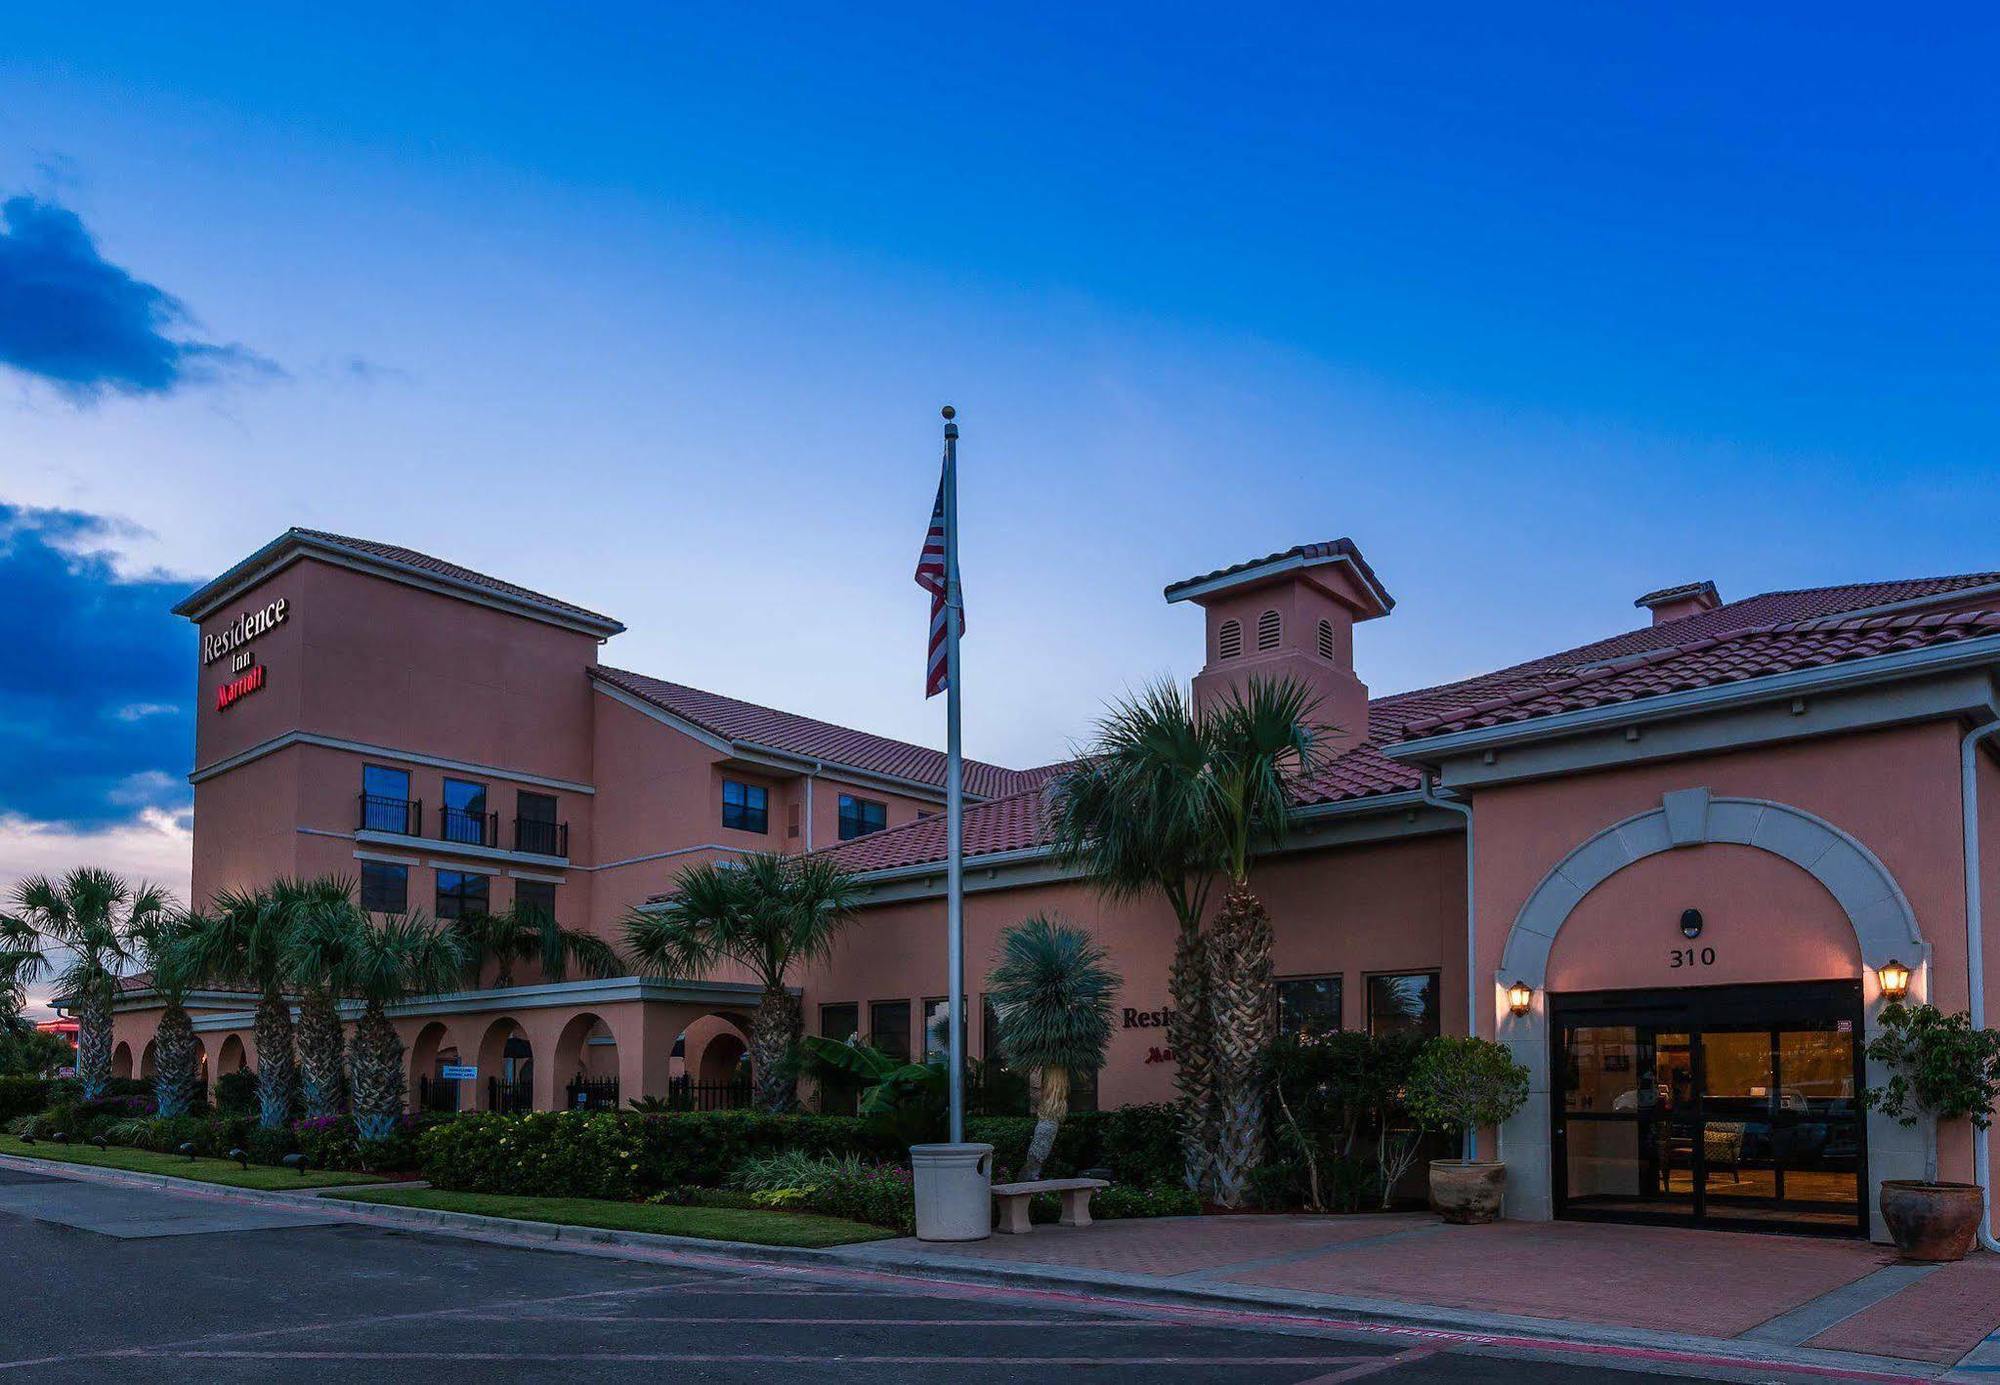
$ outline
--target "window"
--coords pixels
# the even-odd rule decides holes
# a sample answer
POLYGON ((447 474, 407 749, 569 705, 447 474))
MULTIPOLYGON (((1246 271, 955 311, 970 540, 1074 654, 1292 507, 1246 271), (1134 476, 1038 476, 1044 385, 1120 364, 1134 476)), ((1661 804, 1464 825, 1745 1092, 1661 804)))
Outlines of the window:
MULTIPOLYGON (((929 997, 923 1001, 925 1061, 942 1060, 949 1048, 948 1017, 947 997, 929 997)), ((964 1022, 966 998, 961 996, 961 1018, 964 1022)), ((965 1030, 965 1038, 969 1048, 971 1034, 968 1026, 965 1030)))
POLYGON ((517 793, 515 832, 515 848, 521 851, 549 855, 561 855, 565 844, 559 841, 557 817, 557 799, 552 795, 524 790, 517 793))
POLYGON ((1070 1074, 1070 1083, 1068 1109, 1072 1112, 1096 1112, 1099 1108, 1099 1076, 1098 1069, 1073 1069, 1070 1074))
POLYGON ((436 882, 436 915, 441 919, 460 919, 478 916, 489 912, 490 880, 486 875, 444 870, 439 870, 436 882))
POLYGON ((1242 649, 1242 628, 1240 622, 1233 618, 1222 622, 1218 632, 1218 657, 1224 659, 1239 657, 1242 649))
MULTIPOLYGON (((835 1071, 819 1079, 818 1088, 819 1112, 824 1115, 853 1115, 857 1113, 860 1082, 850 1074, 835 1071)), ((843 1043, 859 1033, 859 1005, 851 1003, 821 1005, 819 1032, 825 1038, 843 1043)))
POLYGON ((442 840, 482 845, 488 845, 487 824, 486 787, 479 783, 448 778, 443 781, 442 840))
POLYGON ((1279 1034, 1286 1035, 1307 1031, 1330 1032, 1341 1028, 1342 981, 1338 975, 1311 977, 1285 978, 1276 981, 1277 1022, 1279 1034))
POLYGON ((1367 978, 1368 1029, 1372 1035, 1406 1034, 1418 1037, 1434 1037, 1440 1033, 1439 978, 1436 972, 1373 975, 1367 978))
POLYGON ((886 828, 886 803, 843 794, 839 798, 839 836, 844 842, 886 828))
POLYGON ((1317 644, 1319 656, 1323 659, 1330 661, 1335 660, 1335 642, 1333 628, 1331 622, 1323 619, 1318 622, 1317 631, 1317 644))
POLYGON ((361 907, 369 912, 402 913, 408 909, 408 866, 383 862, 363 861, 360 875, 361 907))
POLYGON ((908 1061, 912 1053, 910 1036, 911 1018, 911 1006, 909 1000, 874 1002, 870 1004, 870 1043, 882 1052, 903 1061, 908 1061))
POLYGON ((556 896, 556 886, 553 882, 521 879, 515 882, 515 906, 517 911, 524 916, 532 911, 539 917, 550 919, 555 918, 556 896))
POLYGON ((768 832, 768 790, 764 787, 724 779, 722 787, 722 821, 725 828, 762 834, 768 832))
POLYGON ((364 830, 382 831, 405 835, 416 835, 411 822, 410 803, 410 774, 405 770, 366 764, 363 774, 363 800, 360 826, 364 830))
POLYGON ((851 1003, 843 1004, 825 1004, 820 1007, 820 1036, 839 1042, 845 1042, 859 1033, 859 1005, 851 1003))
POLYGON ((1263 612, 1258 619, 1257 632, 1257 649, 1262 652, 1278 648, 1281 638, 1281 616, 1274 608, 1263 612))

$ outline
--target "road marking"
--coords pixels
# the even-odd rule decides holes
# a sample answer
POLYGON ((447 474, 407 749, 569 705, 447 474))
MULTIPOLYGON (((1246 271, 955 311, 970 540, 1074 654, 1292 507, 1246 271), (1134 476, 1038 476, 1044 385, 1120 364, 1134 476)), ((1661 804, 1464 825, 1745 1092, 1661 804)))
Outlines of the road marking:
POLYGON ((1338 1371, 1310 1378, 1298 1385, 1329 1385, 1363 1378, 1435 1355, 1446 1349, 1441 1346, 1427 1345, 1410 1348, 1402 1352, 1359 1363, 1338 1371))
POLYGON ((182 1350, 148 1353, 178 1359, 267 1360, 280 1361, 422 1361, 467 1362, 477 1361, 559 1363, 582 1362, 704 1363, 747 1362, 770 1364, 894 1364, 983 1366, 999 1364, 1061 1366, 1318 1366, 1355 1360, 1342 1355, 1218 1356, 1211 1353, 1188 1355, 1117 1356, 1100 1353, 1078 1356, 1023 1356, 1013 1353, 987 1356, 821 1353, 650 1353, 580 1352, 550 1353, 486 1351, 298 1351, 182 1350))

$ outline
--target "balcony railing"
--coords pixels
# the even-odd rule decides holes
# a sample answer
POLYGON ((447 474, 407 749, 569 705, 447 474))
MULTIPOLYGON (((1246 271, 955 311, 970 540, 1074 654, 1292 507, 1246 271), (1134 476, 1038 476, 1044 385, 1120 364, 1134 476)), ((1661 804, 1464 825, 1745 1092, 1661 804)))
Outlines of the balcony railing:
POLYGON ((514 821, 514 849, 520 852, 567 858, 569 854, 568 823, 516 817, 514 821))
POLYGON ((375 831, 408 836, 421 836, 422 800, 411 800, 363 793, 359 797, 358 829, 366 831, 375 831))
MULTIPOLYGON (((365 794, 359 796, 358 829, 412 837, 425 836, 423 801, 365 794)), ((503 845, 499 814, 444 807, 439 810, 435 840, 499 849, 503 845)), ((569 823, 516 817, 513 821, 513 851, 567 859, 569 853, 569 823)))
POLYGON ((440 811, 438 840, 490 847, 498 847, 498 814, 443 807, 440 811))

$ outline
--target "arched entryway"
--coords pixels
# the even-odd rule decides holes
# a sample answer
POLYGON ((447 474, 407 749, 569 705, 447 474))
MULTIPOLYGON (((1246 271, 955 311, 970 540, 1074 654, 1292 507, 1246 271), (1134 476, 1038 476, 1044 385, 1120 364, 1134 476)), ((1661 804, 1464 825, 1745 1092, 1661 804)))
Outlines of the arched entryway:
POLYGON ((115 1047, 112 1057, 110 1076, 117 1080, 130 1079, 133 1075, 134 1063, 130 1044, 121 1040, 115 1047))
POLYGON ((584 1012, 571 1017, 559 1034, 554 1051, 555 1073, 560 1103, 567 1109, 585 1108, 616 1111, 621 1103, 619 1048, 611 1026, 596 1013, 584 1012))
POLYGON ((478 1062, 482 1109, 506 1112, 533 1110, 534 1050, 525 1028, 511 1016, 492 1021, 481 1043, 478 1062))
POLYGON ((703 1049, 700 1058, 698 1080, 709 1085, 727 1085, 748 1079, 747 1047, 741 1037, 732 1032, 724 1032, 714 1036, 703 1049))
POLYGON ((152 1080, 156 1074, 156 1057, 157 1041, 149 1040, 143 1049, 138 1066, 137 1077, 143 1080, 152 1080))
POLYGON ((219 1053, 216 1070, 218 1078, 242 1071, 248 1067, 246 1046, 238 1034, 229 1034, 223 1039, 219 1053))
MULTIPOLYGON (((1893 960, 1912 968, 1911 999, 1928 993, 1928 954, 1906 896, 1878 857, 1849 835, 1805 810, 1768 800, 1717 797, 1699 788, 1667 793, 1660 807, 1614 824, 1577 846, 1544 877, 1519 911, 1509 932, 1493 990, 1497 1035, 1530 1072, 1530 1101, 1500 1131, 1500 1154, 1509 1164, 1507 1215, 1541 1220, 1554 1212, 1558 1178, 1570 1178, 1572 1157, 1605 1158, 1595 1146, 1581 1155, 1550 1135, 1583 1119, 1616 1124, 1636 1108, 1675 1106, 1662 1083, 1684 1077, 1668 1049, 1706 1054, 1702 1033, 1730 1034, 1732 1053, 1690 1057, 1686 1079, 1698 1090, 1709 1064, 1769 1060, 1771 1074, 1781 1072, 1787 1033, 1818 1033, 1852 1048, 1872 1035, 1883 1003, 1878 970, 1893 960), (1745 936, 1741 947, 1801 947, 1838 973, 1818 979, 1848 986, 1851 1021, 1791 1017, 1785 1007, 1807 1003, 1803 995, 1754 996, 1751 972, 1733 974, 1702 932, 1667 939, 1639 930, 1661 926, 1702 929, 1675 901, 1650 892, 1642 908, 1608 911, 1612 918, 1630 917, 1631 945, 1693 952, 1693 961, 1655 993, 1661 1015, 1650 1027, 1634 1018, 1637 1058, 1622 1035, 1580 1037, 1610 1017, 1652 1002, 1646 995, 1588 992, 1553 996, 1557 1022, 1552 1026, 1551 961, 1564 929, 1600 892, 1615 893, 1627 871, 1671 852, 1706 849, 1682 879, 1723 875, 1735 881, 1739 899, 1762 878, 1773 893, 1792 888, 1785 870, 1801 871, 1798 911, 1821 899, 1831 920, 1808 937, 1745 936), (1527 1012, 1513 1015, 1505 994, 1515 982, 1533 989, 1527 1012), (1742 848, 1782 860, 1789 867, 1744 865, 1742 848), (1740 1007, 1774 1005, 1768 1026, 1740 1007), (1703 985, 1704 973, 1735 984, 1703 985), (1557 1032, 1565 1037, 1561 1056, 1552 1049, 1557 1032)), ((1847 1118, 1865 1148, 1852 1156, 1867 1171, 1856 1210, 1874 1208, 1876 1187, 1884 1179, 1922 1177, 1926 1136, 1873 1113, 1847 1118)), ((1695 1169, 1743 1161, 1752 1132, 1742 1120, 1708 1120, 1698 1098, 1690 1129, 1660 1131, 1653 1111, 1654 1139, 1681 1140, 1695 1169)), ((1750 1076, 1744 1088, 1771 1104, 1771 1141, 1792 1093, 1780 1076, 1750 1076)), ((1618 953, 1619 938, 1606 935, 1588 950, 1600 966, 1618 953)), ((1858 1083, 1850 1067, 1840 1100, 1849 1101, 1858 1083)), ((1831 1017, 1839 998, 1830 994, 1818 1003, 1831 1017)), ((1874 1085, 1887 1076, 1871 1067, 1861 1080, 1874 1085)), ((1572 977, 1592 973, 1576 958, 1572 977)), ((1802 1087, 1796 1101, 1813 1100, 1802 1087)))
POLYGON ((445 1069, 463 1066, 463 1061, 446 1025, 433 1020, 420 1030, 410 1050, 410 1075, 408 1089, 416 1109, 443 1112, 455 1112, 467 1107, 463 1079, 445 1076, 445 1069))

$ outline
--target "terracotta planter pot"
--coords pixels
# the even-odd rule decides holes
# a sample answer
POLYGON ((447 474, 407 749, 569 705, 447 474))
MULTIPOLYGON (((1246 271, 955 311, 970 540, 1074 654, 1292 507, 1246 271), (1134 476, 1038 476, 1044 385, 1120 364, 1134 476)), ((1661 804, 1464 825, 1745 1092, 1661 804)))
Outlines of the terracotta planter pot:
POLYGON ((1506 1179, 1506 1166, 1499 1161, 1434 1160, 1429 1163, 1429 1183, 1431 1206, 1446 1223, 1480 1224, 1492 1222, 1500 1212, 1506 1179))
POLYGON ((1973 1184, 1886 1180, 1881 1185, 1879 1205, 1893 1240, 1903 1259, 1925 1262, 1948 1262, 1963 1259, 1972 1249, 1983 1208, 1981 1189, 1973 1184))

